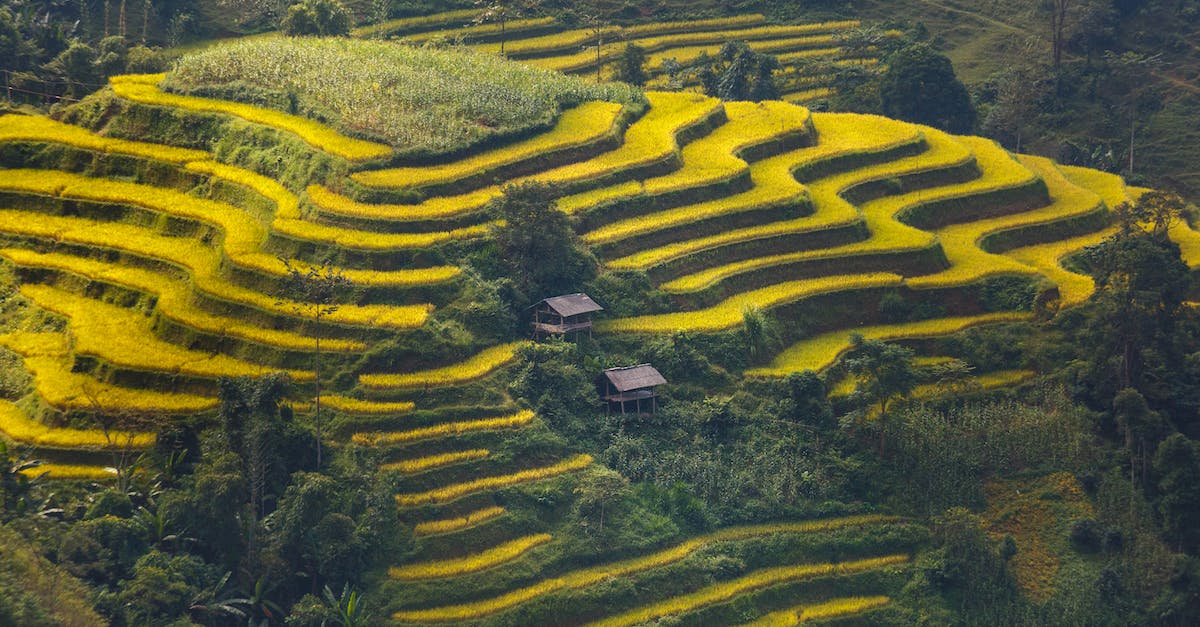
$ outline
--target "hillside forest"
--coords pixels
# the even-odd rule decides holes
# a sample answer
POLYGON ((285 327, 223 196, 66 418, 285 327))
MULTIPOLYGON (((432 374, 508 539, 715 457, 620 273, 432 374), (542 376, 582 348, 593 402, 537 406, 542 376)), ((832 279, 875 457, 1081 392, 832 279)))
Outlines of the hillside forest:
POLYGON ((1200 614, 1200 144, 1200 3, 1195 0, 852 0, 578 0, 0 0, 0 607, 0 625, 326 626, 405 625, 1192 625, 1200 614))

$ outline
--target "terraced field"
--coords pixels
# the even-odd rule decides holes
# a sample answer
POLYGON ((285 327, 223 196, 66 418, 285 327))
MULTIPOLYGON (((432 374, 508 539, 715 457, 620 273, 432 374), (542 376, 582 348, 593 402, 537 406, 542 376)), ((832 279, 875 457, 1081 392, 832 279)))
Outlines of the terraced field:
MULTIPOLYGON (((521 344, 476 344, 473 351, 384 368, 358 359, 382 338, 419 330, 458 298, 461 257, 490 236, 483 209, 508 181, 539 180, 559 184, 560 203, 608 270, 642 270, 673 300, 671 310, 602 321, 601 334, 717 333, 740 327, 748 309, 764 311, 786 323, 788 348, 748 375, 770 377, 830 367, 849 346, 848 331, 891 341, 949 334, 974 325, 1029 319, 1029 308, 983 298, 993 281, 1024 281, 1070 307, 1091 294, 1091 281, 1062 265, 1066 256, 1107 236, 1111 207, 1139 194, 1113 176, 1007 153, 991 142, 870 116, 814 113, 787 103, 725 103, 688 93, 649 92, 650 110, 636 120, 614 104, 590 103, 565 112, 546 133, 426 168, 389 163, 384 145, 346 137, 320 124, 243 104, 171 96, 157 89, 158 76, 114 79, 113 92, 133 111, 168 111, 184 124, 190 115, 215 115, 273 129, 345 164, 348 180, 311 179, 291 187, 201 149, 163 145, 30 116, 0 116, 0 142, 6 160, 0 174, 0 258, 21 279, 20 295, 62 329, 0 334, 0 345, 21 356, 35 391, 17 404, 0 403, 0 431, 49 459, 52 476, 103 476, 106 450, 150 446, 151 434, 102 432, 79 424, 87 414, 174 416, 213 410, 218 378, 285 372, 307 390, 318 340, 325 359, 355 371, 352 380, 330 381, 321 403, 349 426, 336 443, 378 449, 403 519, 413 527, 416 548, 381 587, 396 622, 636 624, 672 618, 688 624, 790 624, 813 617, 845 617, 886 607, 917 540, 848 555, 846 537, 864 528, 892 529, 895 537, 917 537, 902 520, 866 515, 725 529, 632 553, 606 554, 564 542, 554 512, 534 515, 539 502, 570 502, 578 478, 595 469, 593 458, 561 441, 539 417, 514 404, 504 389, 521 344), (289 266, 307 269, 338 253, 358 290, 316 325, 310 305, 279 292, 289 266), (878 303, 888 293, 914 304, 939 304, 930 318, 884 320, 878 303), (745 555, 740 572, 716 575, 707 559, 716 548, 745 555), (413 194, 412 203, 374 202, 390 194, 413 194), (158 172, 155 184, 136 173, 158 172)), ((791 46, 848 24, 777 30, 752 17, 693 25, 662 25, 626 34, 665 52, 724 38, 734 28, 791 46)), ((583 33, 567 31, 507 41, 506 53, 567 71, 583 33)), ((1171 234, 1193 252, 1200 237, 1182 225, 1171 234)), ((995 373, 997 386, 1020 380, 1026 373, 995 373)))
MULTIPOLYGON (((509 20, 502 35, 500 24, 473 24, 476 13, 456 11, 420 18, 400 19, 354 31, 356 36, 367 38, 395 38, 422 45, 433 40, 461 41, 478 50, 504 54, 511 59, 537 66, 572 74, 600 76, 611 80, 612 66, 628 42, 644 48, 647 54, 646 69, 652 88, 665 88, 671 80, 664 70, 664 62, 671 59, 687 67, 703 54, 715 56, 726 41, 745 41, 754 50, 777 55, 783 67, 778 72, 785 101, 800 103, 823 98, 831 94, 831 65, 873 65, 878 62, 874 50, 845 48, 843 35, 861 26, 854 20, 792 25, 771 25, 764 16, 755 14, 684 22, 663 22, 622 27, 611 25, 598 28, 569 28, 549 18, 509 20)), ((683 77, 683 86, 695 87, 694 78, 683 77)))

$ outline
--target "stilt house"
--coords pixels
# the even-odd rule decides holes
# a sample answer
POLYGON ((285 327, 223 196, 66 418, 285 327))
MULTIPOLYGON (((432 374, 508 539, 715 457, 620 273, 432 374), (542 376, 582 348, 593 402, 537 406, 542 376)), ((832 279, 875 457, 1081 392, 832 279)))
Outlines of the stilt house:
POLYGON ((568 333, 580 333, 586 331, 590 338, 593 325, 591 314, 604 309, 586 294, 577 293, 544 299, 532 306, 533 312, 533 336, 535 340, 544 335, 564 335, 568 333))
POLYGON ((638 365, 604 370, 598 383, 601 388, 601 399, 606 402, 609 412, 617 406, 622 414, 626 413, 631 402, 636 413, 643 413, 643 401, 649 400, 650 414, 657 410, 657 393, 654 387, 668 383, 665 379, 655 368, 648 364, 638 365))

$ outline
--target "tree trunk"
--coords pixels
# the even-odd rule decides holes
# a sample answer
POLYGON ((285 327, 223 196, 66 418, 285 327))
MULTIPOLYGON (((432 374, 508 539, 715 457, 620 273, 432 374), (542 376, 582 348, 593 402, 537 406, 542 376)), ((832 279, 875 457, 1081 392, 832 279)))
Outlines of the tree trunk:
POLYGON ((127 31, 126 10, 127 0, 121 0, 119 11, 119 34, 123 39, 126 35, 127 31))
POLYGON ((103 36, 108 37, 110 33, 109 29, 110 23, 110 0, 104 0, 104 17, 103 36))
POLYGON ((143 14, 141 40, 142 45, 145 46, 147 42, 147 38, 149 17, 152 7, 152 0, 144 0, 143 7, 143 14))

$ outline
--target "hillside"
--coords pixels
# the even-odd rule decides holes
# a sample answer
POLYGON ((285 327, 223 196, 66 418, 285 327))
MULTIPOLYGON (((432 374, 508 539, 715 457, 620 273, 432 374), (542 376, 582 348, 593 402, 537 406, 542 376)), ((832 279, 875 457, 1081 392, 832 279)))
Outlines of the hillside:
MULTIPOLYGON (((899 466, 920 461, 921 434, 898 425, 893 457, 883 456, 887 402, 842 413, 857 389, 845 356, 865 341, 905 342, 921 369, 970 359, 962 395, 933 381, 904 395, 912 400, 983 396, 1019 386, 1037 374, 992 346, 1052 319, 1071 319, 1101 289, 1079 257, 1130 227, 1115 211, 1149 192, 1110 174, 1007 151, 994 141, 872 115, 812 111, 792 101, 726 102, 688 91, 641 90, 550 73, 591 73, 598 50, 575 52, 595 30, 545 32, 535 19, 507 24, 506 62, 485 53, 500 43, 477 40, 471 53, 367 40, 255 40, 216 45, 183 58, 172 73, 127 75, 55 116, 0 115, 0 253, 5 293, 0 341, 6 361, 0 432, 43 465, 4 475, 117 483, 117 490, 45 498, 57 511, 55 558, 97 589, 97 607, 134 625, 183 615, 201 624, 229 624, 238 611, 278 622, 265 599, 287 599, 287 613, 318 623, 325 606, 352 614, 343 583, 364 591, 371 624, 793 624, 807 619, 885 624, 963 620, 953 568, 1002 561, 991 544, 1002 537, 1064 553, 1071 522, 1090 514, 1072 473, 1037 489, 1071 497, 1053 513, 1020 499, 1021 479, 989 484, 984 519, 948 509, 924 515, 899 466), (587 291, 607 308, 590 338, 531 343, 526 308, 551 281, 523 280, 548 265, 567 291, 587 291), (593 381, 602 368, 653 361, 669 378, 659 414, 626 416, 598 403, 593 381), (561 259, 509 253, 520 236, 578 241, 561 259), (1013 518, 1030 511, 1055 523, 1048 540, 1013 518), (521 197, 556 211, 523 224, 521 197), (137 595, 170 581, 153 608, 137 595)), ((629 38, 645 45, 651 77, 661 77, 665 59, 719 52, 721 41, 743 37, 758 51, 868 65, 835 44, 845 21, 779 27, 752 16, 648 25, 629 38)), ((1023 444, 1043 439, 1045 458, 996 462, 1011 476, 1094 461, 1066 439, 1092 437, 1085 429, 1056 438, 1023 431, 1023 444)), ((1078 558, 1060 568, 1015 567, 1021 589, 1077 591, 1103 569, 1098 559, 1078 558)), ((422 38, 487 35, 424 17, 357 33, 422 38)), ((1180 219, 1166 226, 1189 271, 1200 265, 1200 234, 1180 219)), ((1064 426, 1087 412, 1042 399, 1028 401, 1064 426)), ((810 76, 792 100, 815 99, 821 78, 810 76)))

